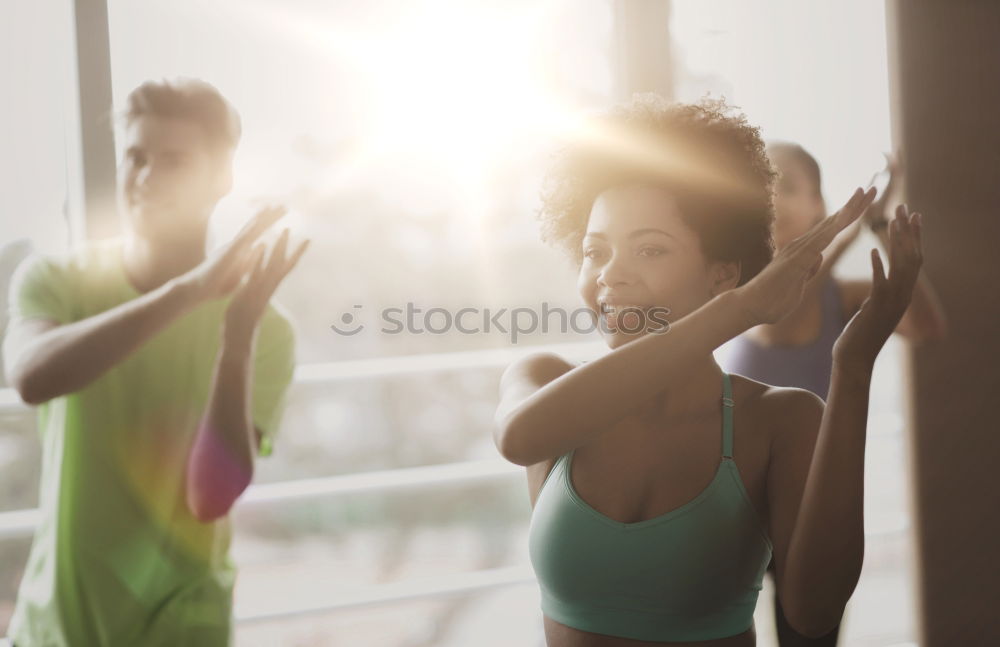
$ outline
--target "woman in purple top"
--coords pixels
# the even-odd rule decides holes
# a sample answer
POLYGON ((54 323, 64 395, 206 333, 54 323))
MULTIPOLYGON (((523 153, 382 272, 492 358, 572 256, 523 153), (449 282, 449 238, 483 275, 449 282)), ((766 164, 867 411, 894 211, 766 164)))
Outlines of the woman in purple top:
MULTIPOLYGON (((829 385, 833 343, 847 322, 858 310, 870 291, 870 279, 844 280, 832 278, 833 267, 860 232, 861 220, 828 247, 820 270, 811 282, 804 298, 797 309, 776 324, 757 326, 733 342, 728 360, 727 370, 773 385, 805 388, 825 399, 829 385)), ((768 145, 768 156, 780 173, 774 201, 776 214, 774 239, 777 250, 806 231, 826 215, 820 180, 820 169, 814 158, 798 144, 778 142, 768 145)), ((895 331, 911 341, 918 343, 942 338, 945 328, 944 318, 936 296, 922 275, 917 284, 910 307, 895 331)), ((899 168, 895 160, 890 160, 890 179, 883 194, 869 210, 864 219, 885 246, 886 241, 887 203, 898 180, 899 168)))
MULTIPOLYGON (((856 240, 862 223, 861 219, 841 234, 824 253, 820 269, 807 287, 803 298, 797 308, 777 323, 755 327, 732 342, 725 370, 772 385, 804 388, 825 399, 830 385, 833 345, 848 321, 857 313, 870 291, 870 280, 843 280, 832 277, 832 270, 846 249, 856 240)), ((805 232, 826 215, 819 167, 815 159, 798 144, 775 141, 767 146, 768 156, 780 174, 775 193, 774 241, 777 250, 805 232)), ((911 341, 919 343, 942 338, 945 333, 945 320, 937 298, 925 277, 921 274, 915 287, 911 303, 895 331, 911 341)), ((901 174, 896 159, 889 159, 890 180, 881 196, 868 210, 864 219, 886 249, 888 244, 886 207, 901 174)), ((780 647, 804 645, 828 647, 836 645, 839 627, 822 638, 808 639, 794 632, 785 620, 776 597, 774 605, 780 647)))

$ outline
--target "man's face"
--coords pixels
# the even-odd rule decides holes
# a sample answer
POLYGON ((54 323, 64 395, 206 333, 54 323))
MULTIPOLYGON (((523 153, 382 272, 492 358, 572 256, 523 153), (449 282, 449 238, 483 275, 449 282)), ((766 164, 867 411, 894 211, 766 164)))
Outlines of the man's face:
POLYGON ((119 203, 131 229, 139 235, 166 238, 185 238, 193 232, 203 233, 209 217, 217 202, 228 190, 229 159, 226 154, 213 152, 201 127, 195 122, 181 118, 152 115, 143 115, 129 122, 125 132, 124 157, 118 171, 119 203))

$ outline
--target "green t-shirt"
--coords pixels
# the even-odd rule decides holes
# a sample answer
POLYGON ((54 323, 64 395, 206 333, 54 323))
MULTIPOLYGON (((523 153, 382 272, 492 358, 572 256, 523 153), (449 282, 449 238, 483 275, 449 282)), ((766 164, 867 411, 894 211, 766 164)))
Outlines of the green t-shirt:
MULTIPOLYGON (((79 391, 44 403, 38 409, 42 454, 40 517, 8 634, 19 647, 152 647, 157 646, 214 647, 231 643, 232 588, 236 571, 228 553, 232 529, 228 518, 205 524, 194 519, 185 502, 186 461, 208 398, 228 298, 207 303, 174 321, 125 360, 79 391)), ((21 264, 12 280, 10 305, 12 317, 49 319, 65 324, 89 317, 140 296, 126 278, 121 261, 121 240, 88 246, 61 259, 33 257, 21 264)), ((259 454, 269 455, 294 367, 294 335, 288 319, 271 306, 259 324, 253 361, 252 417, 263 436, 259 454)))

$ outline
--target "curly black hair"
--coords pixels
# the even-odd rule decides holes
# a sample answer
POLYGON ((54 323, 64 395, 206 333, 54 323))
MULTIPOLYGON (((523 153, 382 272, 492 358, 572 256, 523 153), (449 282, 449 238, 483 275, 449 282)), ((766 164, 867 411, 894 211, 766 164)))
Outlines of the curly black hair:
POLYGON ((592 120, 586 129, 559 152, 545 180, 539 217, 544 241, 566 249, 578 263, 582 261, 582 240, 593 203, 600 193, 616 186, 635 183, 651 184, 669 189, 676 200, 683 220, 698 234, 707 259, 741 263, 740 284, 746 283, 771 261, 774 251, 772 228, 774 218, 773 191, 777 175, 768 158, 758 128, 747 123, 745 115, 736 112, 722 99, 705 98, 694 104, 671 103, 656 94, 637 94, 631 100, 592 120))

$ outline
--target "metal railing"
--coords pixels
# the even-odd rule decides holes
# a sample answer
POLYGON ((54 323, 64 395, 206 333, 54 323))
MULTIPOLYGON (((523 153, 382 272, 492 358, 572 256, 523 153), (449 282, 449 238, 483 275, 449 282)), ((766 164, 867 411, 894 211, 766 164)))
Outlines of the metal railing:
MULTIPOLYGON (((523 469, 498 458, 287 481, 250 486, 238 505, 242 509, 282 502, 297 502, 311 499, 353 496, 359 494, 441 486, 451 487, 484 482, 513 480, 523 475, 523 469)), ((321 384, 342 380, 497 367, 503 366, 517 358, 534 352, 551 351, 573 360, 592 359, 604 351, 603 343, 579 343, 368 359, 299 366, 295 372, 294 385, 321 384)), ((529 568, 525 566, 482 570, 444 576, 377 585, 346 593, 340 593, 307 606, 277 604, 265 612, 246 613, 236 610, 237 621, 241 623, 262 622, 277 619, 408 600, 468 593, 534 582, 534 577, 529 568)), ((38 509, 0 512, 0 540, 29 537, 37 526, 40 516, 38 509)), ((12 389, 1 389, 0 394, 0 410, 28 409, 12 389)), ((906 532, 907 526, 880 533, 865 533, 869 538, 906 532)))
MULTIPOLYGON (((479 482, 498 481, 512 479, 522 475, 522 468, 499 459, 481 460, 377 471, 327 477, 294 480, 250 486, 238 504, 241 509, 279 502, 300 501, 316 498, 324 498, 434 486, 456 486, 479 482)), ((0 540, 31 537, 41 516, 37 509, 26 509, 0 513, 0 540)))
POLYGON ((413 600, 481 592, 503 587, 531 584, 536 581, 530 566, 517 566, 474 571, 438 577, 414 579, 369 587, 324 598, 308 605, 291 604, 282 606, 281 601, 275 601, 266 612, 242 613, 238 608, 235 613, 236 621, 242 624, 256 623, 369 606, 375 606, 413 600))

